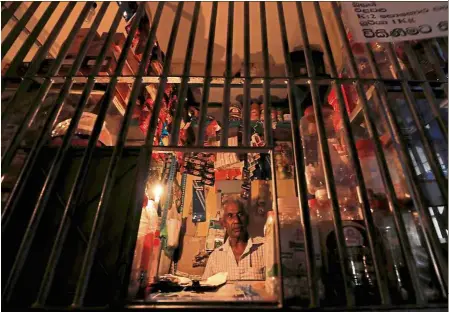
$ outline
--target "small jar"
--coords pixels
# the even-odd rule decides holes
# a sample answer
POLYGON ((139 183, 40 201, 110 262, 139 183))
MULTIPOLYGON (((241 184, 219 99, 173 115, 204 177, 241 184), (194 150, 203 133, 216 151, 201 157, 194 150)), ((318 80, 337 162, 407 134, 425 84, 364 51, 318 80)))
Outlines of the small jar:
POLYGON ((263 121, 264 121, 264 116, 265 106, 262 102, 262 104, 260 104, 260 120, 263 121))
POLYGON ((257 102, 253 102, 251 105, 251 109, 250 114, 251 121, 258 121, 260 118, 260 108, 258 103, 257 102))
POLYGON ((274 108, 272 108, 271 113, 271 118, 272 122, 277 122, 277 110, 274 108))
POLYGON ((277 121, 279 122, 283 122, 283 110, 280 108, 278 108, 277 111, 277 121))
POLYGON ((232 103, 231 102, 230 109, 230 120, 234 120, 239 121, 242 119, 242 109, 240 103, 236 102, 232 103))

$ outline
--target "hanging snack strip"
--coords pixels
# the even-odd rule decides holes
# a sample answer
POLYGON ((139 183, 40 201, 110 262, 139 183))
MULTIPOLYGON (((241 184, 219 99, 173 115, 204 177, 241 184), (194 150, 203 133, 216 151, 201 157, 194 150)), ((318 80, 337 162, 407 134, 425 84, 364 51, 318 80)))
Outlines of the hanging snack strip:
POLYGON ((183 168, 182 172, 188 174, 199 177, 201 177, 201 182, 205 185, 209 186, 213 186, 215 182, 215 171, 213 157, 209 154, 203 153, 199 153, 195 156, 189 157, 184 158, 183 168))

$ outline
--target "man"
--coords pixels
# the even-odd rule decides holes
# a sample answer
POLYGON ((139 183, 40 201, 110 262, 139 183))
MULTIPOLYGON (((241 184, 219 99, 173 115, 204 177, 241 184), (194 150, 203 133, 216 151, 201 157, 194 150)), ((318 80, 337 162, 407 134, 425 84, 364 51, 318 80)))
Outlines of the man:
POLYGON ((224 212, 221 221, 222 226, 226 229, 228 237, 225 244, 213 251, 208 260, 206 268, 202 278, 205 279, 220 272, 228 272, 228 280, 264 280, 265 276, 264 272, 265 268, 263 238, 250 238, 247 229, 249 219, 242 202, 235 200, 228 200, 223 203, 224 212))

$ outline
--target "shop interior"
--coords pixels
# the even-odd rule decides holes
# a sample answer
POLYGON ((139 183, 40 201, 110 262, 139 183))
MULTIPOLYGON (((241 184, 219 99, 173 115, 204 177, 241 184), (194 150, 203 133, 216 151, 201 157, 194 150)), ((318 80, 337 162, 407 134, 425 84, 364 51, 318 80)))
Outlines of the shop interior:
MULTIPOLYGON (((117 143, 123 120, 128 112, 131 117, 124 144, 125 154, 149 144, 158 148, 152 155, 136 232, 131 234, 136 238, 127 292, 129 302, 151 303, 190 302, 251 302, 274 304, 282 299, 306 307, 309 299, 303 216, 308 214, 311 224, 319 299, 324 306, 340 306, 346 304, 333 220, 334 214, 324 172, 321 146, 326 144, 332 167, 348 255, 347 263, 357 305, 379 304, 380 300, 352 161, 349 157, 334 84, 318 84, 318 102, 314 100, 306 80, 307 72, 304 53, 292 26, 297 11, 286 9, 292 60, 295 76, 304 78, 293 85, 295 98, 289 98, 286 80, 273 78, 269 87, 269 99, 264 97, 262 53, 259 35, 251 37, 251 87, 248 96, 250 115, 250 147, 267 149, 265 153, 207 152, 208 147, 219 148, 224 122, 228 123, 228 147, 243 147, 245 103, 243 85, 243 26, 236 22, 228 121, 223 121, 224 93, 223 80, 213 80, 207 92, 207 110, 202 151, 191 151, 198 136, 205 91, 204 77, 207 37, 211 3, 203 4, 191 72, 199 80, 187 83, 185 98, 181 99, 181 78, 194 3, 185 5, 169 80, 165 87, 153 142, 146 141, 159 84, 150 79, 162 74, 168 42, 177 4, 169 2, 164 10, 144 82, 132 112, 127 111, 136 75, 157 3, 148 3, 121 73, 124 77, 116 84, 97 144, 98 149, 110 154, 117 143), (241 259, 231 259, 237 267, 247 257, 260 271, 254 274, 242 271, 239 278, 224 269, 205 277, 207 268, 223 260, 216 257, 209 263, 212 254, 231 243, 225 224, 226 205, 235 202, 248 222, 239 230, 247 232, 246 243, 261 239, 264 252, 245 250, 241 259), (291 122, 297 117, 304 151, 304 168, 296 169, 291 122), (305 175, 308 206, 300 209, 297 185, 298 173, 305 175), (328 142, 319 140, 314 109, 319 104, 328 142), (268 121, 272 128, 273 146, 264 137, 268 121), (179 130, 174 129, 174 122, 179 111, 182 119, 179 130), (291 105, 299 107, 299 116, 292 116, 291 105), (163 151, 168 146, 180 148, 174 151, 163 151)), ((388 286, 395 304, 414 303, 414 296, 392 215, 357 91, 352 82, 342 82, 341 89, 369 196, 373 217, 381 242, 379 249, 388 278, 388 286)), ((85 85, 108 29, 102 24, 90 47, 85 60, 77 72, 81 78, 73 84, 62 101, 60 96, 64 81, 89 30, 86 26, 80 30, 27 132, 18 155, 12 161, 10 170, 2 182, 2 204, 6 203, 23 166, 30 146, 41 139, 40 133, 52 111, 59 105, 45 147, 51 151, 45 161, 46 169, 61 145, 80 102, 85 85)), ((386 118, 374 95, 375 83, 367 81, 363 88, 378 131, 415 259, 418 264, 419 279, 428 302, 440 302, 443 298, 424 243, 425 239, 386 118)), ((423 152, 423 148, 400 87, 386 82, 387 93, 399 120, 442 246, 447 251, 447 207, 423 152)), ((99 73, 102 78, 95 82, 71 142, 71 153, 86 147, 106 97, 108 87, 135 14, 135 7, 130 4, 99 73)), ((2 102, 16 101, 22 104, 2 107, 2 112, 10 116, 2 126, 2 146, 8 146, 16 130, 39 92, 44 78, 37 77, 26 94, 15 95, 19 81, 11 81, 2 92, 2 102)), ((434 120, 421 87, 413 84, 411 89, 438 155, 441 167, 447 177, 447 143, 434 120)), ((319 42, 319 34, 310 17, 306 16, 310 32, 313 62, 320 80, 330 79, 329 66, 319 42)), ((279 29, 269 26, 270 50, 270 69, 273 77, 285 75, 279 29)), ((226 27, 218 26, 212 76, 222 76, 225 68, 226 27)), ((384 79, 397 79, 382 44, 372 43, 384 79)), ((331 39, 331 45, 341 79, 350 77, 340 42, 331 39)), ((362 78, 372 79, 373 75, 357 43, 351 42, 362 78)), ((447 96, 442 88, 435 87, 434 92, 443 115, 447 116, 447 96)), ((395 47, 404 68, 412 77, 416 75, 399 43, 395 47)), ((227 20, 227 3, 219 3, 218 25, 225 25, 227 20)), ((47 58, 39 69, 39 75, 48 75, 55 58, 47 58)), ((329 34, 334 32, 327 3, 322 5, 329 34)), ((25 74, 31 63, 24 60, 14 69, 25 74)), ((2 61, 2 72, 8 72, 12 56, 8 55, 2 61)), ((274 10, 267 2, 268 23, 274 25, 274 10)), ((412 46, 417 55, 424 55, 423 46, 418 41, 412 46)), ((122 183, 114 191, 130 194, 128 186, 122 183)), ((242 14, 243 3, 236 3, 237 22, 242 14)), ((433 80, 436 74, 428 63, 427 78, 433 80)), ((59 185, 62 199, 68 198, 68 181, 66 190, 59 185)), ((251 16, 259 16, 258 7, 251 5, 251 16)), ((260 20, 255 18, 254 29, 260 29, 260 20)), ((72 272, 70 291, 77 274, 72 272)), ((104 250, 111 243, 104 239, 104 250)))

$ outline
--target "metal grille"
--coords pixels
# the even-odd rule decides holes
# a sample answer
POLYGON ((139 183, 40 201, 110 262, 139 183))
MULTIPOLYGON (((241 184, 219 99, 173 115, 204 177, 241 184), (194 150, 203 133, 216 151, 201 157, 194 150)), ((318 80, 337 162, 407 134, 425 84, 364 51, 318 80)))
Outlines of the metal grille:
MULTIPOLYGON (((102 74, 103 66, 123 20, 126 4, 98 3, 95 10, 92 3, 40 3, 2 2, 2 130, 10 134, 2 140, 2 191, 5 195, 2 213, 2 243, 12 249, 3 271, 2 301, 4 305, 42 308, 62 305, 51 294, 57 282, 65 279, 76 282, 76 290, 71 295, 71 308, 86 308, 110 305, 129 306, 125 299, 139 217, 152 153, 165 152, 198 152, 269 153, 272 165, 274 142, 271 115, 273 90, 286 89, 290 114, 297 193, 304 232, 307 275, 309 292, 309 308, 320 307, 304 161, 299 121, 305 111, 300 99, 304 92, 310 94, 317 125, 320 152, 323 156, 326 187, 330 198, 339 259, 348 259, 338 199, 323 117, 323 87, 335 93, 351 163, 356 173, 357 187, 382 306, 392 306, 387 279, 377 247, 380 243, 375 228, 370 201, 354 139, 361 130, 374 142, 374 150, 405 263, 415 296, 414 307, 431 307, 424 294, 418 271, 379 132, 387 133, 396 149, 422 230, 424 244, 443 297, 447 294, 447 251, 440 241, 442 234, 447 241, 447 207, 440 216, 430 206, 447 205, 447 162, 441 160, 441 149, 437 151, 429 129, 439 132, 447 154, 447 116, 442 116, 440 98, 447 98, 447 38, 422 41, 427 66, 434 68, 437 78, 429 78, 410 41, 402 44, 413 73, 405 71, 393 44, 380 44, 391 65, 391 76, 381 73, 372 44, 362 44, 370 74, 361 78, 360 67, 346 33, 338 3, 207 3, 209 15, 204 17, 199 11, 207 5, 195 1, 186 38, 180 38, 180 24, 187 3, 153 3, 149 32, 136 71, 130 74, 125 72, 129 53, 141 19, 148 13, 148 4, 140 3, 124 39, 114 70, 107 75, 102 74), (115 217, 107 209, 122 178, 127 156, 136 160, 127 170, 135 172, 135 184, 125 186, 128 202, 122 214, 117 249, 110 253, 98 249, 107 238, 104 220, 115 217), (130 90, 114 145, 108 147, 97 147, 107 114, 113 105, 116 87, 128 85, 130 90), (168 146, 153 144, 166 85, 178 85, 178 100, 168 146), (177 143, 189 88, 202 88, 197 134, 194 142, 181 146, 177 143), (136 146, 130 146, 129 131, 141 91, 148 86, 153 90, 154 106, 146 134, 136 146), (91 209, 92 219, 87 225, 75 217, 76 208, 90 203, 79 203, 79 197, 90 189, 86 184, 92 167, 101 166, 95 159, 100 154, 107 158, 104 180, 96 181, 99 200, 91 209), (222 134, 219 147, 203 146, 211 91, 222 87, 222 134), (266 146, 251 147, 250 98, 254 89, 261 89, 265 105, 263 127, 266 146), (96 120, 85 148, 70 147, 83 112, 97 92, 102 96, 96 120), (243 89, 242 142, 240 146, 228 146, 231 93, 232 89, 243 89), (442 204, 430 204, 424 192, 421 173, 415 168, 424 162, 411 157, 411 137, 416 137, 421 145, 420 149, 433 180, 441 195, 442 204), (76 276, 61 276, 62 258, 71 245, 66 236, 70 227, 75 227, 85 243, 85 251, 76 251, 78 272, 76 276), (78 98, 60 146, 48 148, 51 132, 67 98, 77 93, 78 98), (193 75, 192 59, 199 25, 208 29, 205 48, 204 75, 193 75), (108 259, 113 262, 114 272, 105 273, 110 284, 99 301, 92 300, 97 285, 92 274, 107 266, 100 259, 108 259), (217 27, 227 28, 223 76, 214 74, 217 27), (99 28, 107 18, 109 26, 88 73, 80 74, 99 28), (75 158, 78 165, 65 203, 58 197, 60 176, 75 158), (263 75, 255 76, 251 73, 251 37, 260 36, 263 75), (155 49, 164 34, 168 41, 161 71, 147 70, 155 49), (293 33, 299 40, 304 56, 306 73, 297 73, 291 58, 293 33), (233 73, 233 50, 237 34, 243 39, 243 71, 238 79, 233 73), (311 33, 313 28, 326 61, 327 72, 319 72, 312 56, 311 33), (176 42, 187 39, 182 72, 175 75, 172 65, 176 42), (347 113, 342 86, 353 86, 359 104, 351 114, 347 113), (68 66, 66 61, 71 47, 86 22, 88 31, 68 66), (274 48, 283 56, 284 75, 274 75, 275 67, 269 57, 274 48), (393 93, 401 96, 409 118, 404 120, 391 97, 393 93), (30 275, 28 267, 33 265, 33 255, 46 254, 46 261, 35 265, 38 273, 30 275), (62 44, 43 75, 42 67, 58 41, 62 44), (169 30, 160 28, 164 14, 171 14, 176 11, 169 30), (46 22, 55 14, 59 16, 48 34, 42 37, 46 22), (34 201, 26 202, 36 180, 41 180, 34 201), (236 6, 242 10, 243 25, 236 24, 236 6), (49 223, 56 222, 56 233, 42 231, 49 223), (348 69, 346 77, 339 76, 339 66, 345 62, 348 69), (276 39, 269 37, 273 23, 280 29, 276 39), (50 248, 35 245, 44 238, 51 241, 50 248), (267 8, 274 13, 276 20, 267 21, 267 8), (30 29, 30 19, 45 6, 30 29), (297 20, 286 22, 292 8, 297 20), (227 18, 219 24, 217 16, 224 11, 227 18), (435 228, 435 219, 442 227, 439 235, 435 228), (51 217, 45 210, 58 206, 51 217), (425 100, 424 108, 418 104, 419 95, 425 100), (380 130, 379 118, 388 126, 380 130), (334 41, 338 41, 342 48, 337 52, 334 41), (31 50, 31 62, 25 62, 31 50), (261 22, 256 28, 253 18, 261 22), (69 27, 63 39, 60 34, 69 27), (281 43, 273 48, 275 39, 281 43)), ((353 289, 345 262, 340 261, 347 308, 356 305, 353 289)), ((282 296, 276 308, 288 306, 282 296)))

